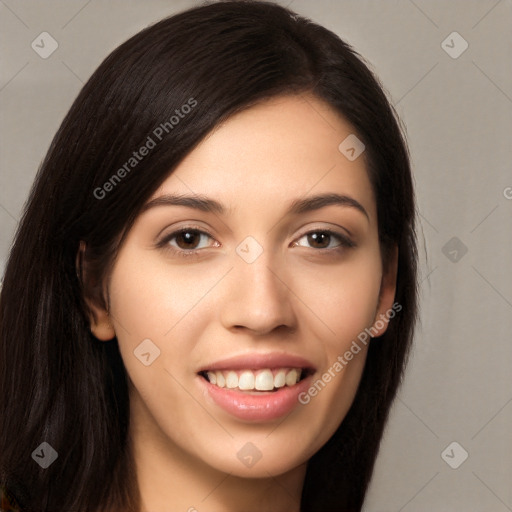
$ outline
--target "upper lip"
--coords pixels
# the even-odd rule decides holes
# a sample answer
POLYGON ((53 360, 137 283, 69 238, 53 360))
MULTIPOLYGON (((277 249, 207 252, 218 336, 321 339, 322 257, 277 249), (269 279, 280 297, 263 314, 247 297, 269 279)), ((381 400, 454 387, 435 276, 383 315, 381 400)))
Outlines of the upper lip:
POLYGON ((297 355, 282 353, 269 353, 265 354, 259 353, 253 353, 234 356, 213 362, 202 367, 198 371, 198 373, 210 370, 212 371, 253 369, 254 370, 260 369, 291 368, 299 368, 315 370, 314 366, 309 360, 297 355))

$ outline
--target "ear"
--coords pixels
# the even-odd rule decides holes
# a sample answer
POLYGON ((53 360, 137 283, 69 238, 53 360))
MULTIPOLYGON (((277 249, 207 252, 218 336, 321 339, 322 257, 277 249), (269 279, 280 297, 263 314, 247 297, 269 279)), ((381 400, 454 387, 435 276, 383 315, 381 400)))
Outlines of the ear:
POLYGON ((87 272, 86 263, 84 266, 84 256, 86 248, 86 243, 81 240, 76 258, 76 268, 77 276, 81 283, 85 302, 89 310, 90 329, 93 335, 100 341, 107 341, 111 340, 116 336, 115 331, 110 319, 108 310, 100 304, 96 297, 92 297, 88 291, 91 286, 90 279, 87 272))
POLYGON ((378 303, 374 323, 371 329, 372 337, 378 337, 384 334, 387 329, 390 317, 389 313, 392 309, 395 299, 398 263, 398 246, 395 245, 391 250, 387 262, 386 268, 384 268, 382 277, 378 303))

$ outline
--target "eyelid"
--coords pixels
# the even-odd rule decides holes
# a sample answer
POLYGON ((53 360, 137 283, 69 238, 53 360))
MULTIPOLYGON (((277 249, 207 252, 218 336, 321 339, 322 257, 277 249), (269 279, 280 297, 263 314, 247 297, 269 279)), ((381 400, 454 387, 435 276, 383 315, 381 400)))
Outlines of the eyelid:
POLYGON ((324 225, 318 225, 308 226, 303 232, 300 236, 304 236, 306 234, 319 231, 326 232, 330 232, 339 236, 352 237, 353 233, 346 228, 342 226, 329 223, 324 223, 324 225), (342 232, 343 231, 347 234, 343 234, 342 232))

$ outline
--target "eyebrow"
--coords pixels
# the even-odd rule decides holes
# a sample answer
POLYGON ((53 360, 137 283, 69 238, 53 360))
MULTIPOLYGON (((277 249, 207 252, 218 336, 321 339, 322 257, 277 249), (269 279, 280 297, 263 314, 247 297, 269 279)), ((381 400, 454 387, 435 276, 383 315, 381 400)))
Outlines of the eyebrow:
MULTIPOLYGON (((327 193, 294 200, 291 204, 287 213, 295 215, 317 210, 327 206, 334 205, 353 208, 364 214, 369 221, 369 216, 366 210, 360 202, 349 196, 335 193, 327 193)), ((192 208, 207 212, 222 214, 226 213, 226 209, 220 202, 202 195, 196 195, 190 196, 174 194, 166 194, 151 200, 143 206, 141 213, 158 206, 183 206, 192 208)))

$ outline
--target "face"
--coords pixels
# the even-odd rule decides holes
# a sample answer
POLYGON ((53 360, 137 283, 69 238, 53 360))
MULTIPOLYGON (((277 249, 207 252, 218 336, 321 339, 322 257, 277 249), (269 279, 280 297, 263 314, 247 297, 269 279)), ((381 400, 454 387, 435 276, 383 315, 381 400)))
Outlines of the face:
POLYGON ((359 342, 357 354, 353 343, 368 328, 378 337, 387 327, 378 319, 393 305, 395 275, 383 272, 378 236, 375 200, 365 167, 364 154, 351 161, 337 148, 353 131, 348 123, 314 96, 285 96, 266 101, 230 118, 203 140, 162 183, 137 219, 120 250, 108 283, 111 325, 107 324, 105 312, 97 309, 98 319, 92 330, 100 340, 116 336, 129 378, 133 433, 151 438, 161 451, 195 464, 240 476, 260 477, 282 474, 304 463, 329 440, 344 418, 354 398, 364 365, 368 346, 359 342))

